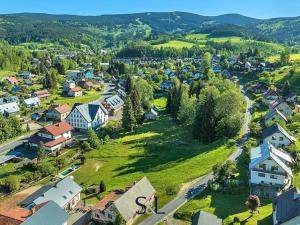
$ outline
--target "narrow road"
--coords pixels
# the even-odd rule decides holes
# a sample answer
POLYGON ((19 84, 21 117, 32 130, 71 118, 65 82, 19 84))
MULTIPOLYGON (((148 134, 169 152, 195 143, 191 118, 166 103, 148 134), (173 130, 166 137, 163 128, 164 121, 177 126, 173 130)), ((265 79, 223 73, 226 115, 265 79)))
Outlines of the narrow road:
MULTIPOLYGON (((213 179, 213 174, 212 172, 199 179, 189 188, 174 199, 161 208, 158 212, 164 212, 164 214, 156 214, 152 215, 140 223, 140 225, 153 225, 158 223, 162 221, 168 217, 168 216, 172 216, 175 211, 183 205, 189 200, 200 194, 207 186, 208 181, 213 179)), ((245 121, 242 129, 243 135, 238 145, 236 151, 227 159, 236 161, 242 152, 242 147, 244 143, 248 140, 249 134, 249 127, 251 120, 251 113, 252 103, 249 96, 248 96, 243 89, 242 92, 244 94, 247 105, 247 109, 245 113, 245 121)))

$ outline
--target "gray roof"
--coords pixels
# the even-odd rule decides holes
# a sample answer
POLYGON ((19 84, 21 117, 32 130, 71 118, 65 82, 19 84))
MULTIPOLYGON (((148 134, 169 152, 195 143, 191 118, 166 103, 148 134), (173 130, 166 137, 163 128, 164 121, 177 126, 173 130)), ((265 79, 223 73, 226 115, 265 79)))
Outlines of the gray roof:
POLYGON ((136 203, 136 198, 142 196, 146 197, 147 199, 145 200, 149 200, 149 198, 153 196, 156 192, 155 190, 149 181, 146 177, 144 177, 132 187, 119 198, 114 202, 114 204, 117 209, 126 222, 127 221, 134 217, 134 216, 139 208, 139 207, 136 203))
POLYGON ((15 102, 10 102, 12 103, 8 103, 0 105, 0 112, 1 114, 8 113, 8 114, 15 113, 20 111, 18 104, 15 102))
POLYGON ((275 211, 277 221, 280 223, 280 224, 290 220, 300 215, 300 195, 299 190, 295 187, 294 187, 289 190, 288 191, 283 193, 276 198, 273 203, 273 209, 277 208, 276 209, 276 213, 275 211))
POLYGON ((257 147, 251 149, 249 169, 251 169, 262 162, 270 158, 271 158, 285 171, 291 176, 293 176, 291 168, 284 162, 286 161, 292 163, 293 161, 290 155, 275 148, 272 144, 268 143, 263 143, 263 144, 257 147))
POLYGON ((112 96, 106 99, 106 101, 113 109, 117 109, 123 106, 124 105, 124 101, 117 95, 113 96, 112 96))
POLYGON ((31 216, 22 223, 20 224, 23 225, 62 225, 66 223, 69 217, 68 213, 65 211, 54 202, 50 201, 46 204, 31 216))
POLYGON ((283 129, 280 125, 276 123, 277 124, 274 124, 268 128, 263 131, 263 139, 264 139, 274 134, 275 133, 279 132, 281 133, 292 142, 296 141, 294 140, 296 139, 292 136, 288 134, 288 132, 283 129))
POLYGON ((286 122, 288 121, 286 117, 287 116, 284 116, 278 109, 274 109, 270 111, 265 115, 265 120, 268 120, 277 114, 279 116, 286 122))
POLYGON ((12 159, 16 158, 16 156, 14 155, 2 155, 4 156, 0 156, 0 165, 12 159))
POLYGON ((79 193, 81 192, 82 188, 75 182, 74 181, 72 177, 67 177, 53 185, 42 187, 42 190, 39 190, 28 197, 23 201, 19 204, 25 207, 30 205, 30 204, 34 203, 34 205, 38 205, 52 200, 56 203, 61 207, 65 206, 65 205, 79 193))
POLYGON ((33 97, 31 98, 25 99, 24 102, 26 105, 30 105, 35 104, 40 102, 40 101, 38 97, 33 97))
POLYGON ((1 97, 0 100, 0 105, 13 102, 17 102, 18 104, 19 100, 17 96, 4 96, 6 97, 1 97))
POLYGON ((87 122, 91 122, 94 121, 95 117, 100 109, 104 112, 104 114, 108 115, 108 112, 103 105, 99 102, 93 102, 91 103, 82 104, 78 105, 74 105, 74 108, 72 109, 76 108, 84 118, 87 122))
POLYGON ((212 214, 208 213, 204 211, 200 211, 194 216, 193 217, 192 221, 192 225, 222 225, 222 219, 220 219, 216 216, 212 214))

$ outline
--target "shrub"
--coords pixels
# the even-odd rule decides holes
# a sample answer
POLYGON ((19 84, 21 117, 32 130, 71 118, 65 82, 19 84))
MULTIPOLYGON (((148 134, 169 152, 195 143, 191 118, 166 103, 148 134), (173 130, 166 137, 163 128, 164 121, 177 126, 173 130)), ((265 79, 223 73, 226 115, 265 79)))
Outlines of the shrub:
POLYGON ((168 186, 165 190, 166 194, 169 195, 176 195, 178 191, 178 187, 176 186, 168 186))
POLYGON ((20 186, 20 181, 18 177, 14 175, 11 175, 7 177, 4 182, 5 185, 11 193, 12 192, 19 190, 20 186))

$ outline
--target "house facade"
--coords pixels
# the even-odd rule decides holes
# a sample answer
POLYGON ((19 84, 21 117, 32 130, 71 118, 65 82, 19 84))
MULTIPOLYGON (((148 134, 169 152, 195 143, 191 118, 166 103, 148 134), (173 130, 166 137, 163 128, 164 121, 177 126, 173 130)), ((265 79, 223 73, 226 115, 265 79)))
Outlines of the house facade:
POLYGON ((270 127, 266 128, 263 132, 263 142, 268 143, 268 142, 275 146, 276 147, 282 147, 287 146, 295 142, 297 140, 286 131, 278 124, 274 124, 270 127))
POLYGON ((283 115, 287 117, 290 116, 293 112, 292 110, 287 103, 287 102, 282 99, 279 99, 275 101, 270 103, 270 107, 269 105, 270 110, 276 109, 283 114, 283 115))
POLYGON ((287 116, 284 116, 278 109, 274 109, 272 110, 265 115, 264 118, 266 124, 270 122, 272 122, 278 120, 279 120, 286 124, 288 121, 286 117, 287 116))
POLYGON ((67 122, 72 125, 75 129, 84 131, 88 129, 89 128, 96 129, 106 124, 108 120, 108 112, 105 108, 101 103, 94 102, 83 104, 75 104, 71 112, 66 119, 67 122))
POLYGON ((46 118, 49 119, 60 121, 62 121, 66 119, 66 118, 70 113, 72 109, 68 104, 64 104, 62 105, 54 105, 50 106, 46 113, 46 118))
POLYGON ((82 189, 74 180, 73 176, 69 176, 51 185, 49 185, 42 187, 38 190, 23 200, 20 204, 21 207, 34 210, 36 206, 51 201, 55 202, 58 206, 67 211, 74 209, 80 200, 80 194, 82 189))
POLYGON ((124 220, 126 225, 130 225, 135 222, 139 215, 137 212, 142 209, 136 203, 137 198, 142 196, 146 199, 141 199, 140 202, 147 206, 151 205, 154 199, 156 192, 152 185, 146 177, 144 177, 139 181, 122 194, 115 197, 117 199, 110 201, 102 202, 98 205, 103 207, 94 207, 92 211, 92 219, 101 223, 114 223, 118 215, 121 215, 124 220))
POLYGON ((274 197, 280 190, 289 188, 291 184, 293 175, 291 168, 294 162, 291 156, 285 152, 276 148, 270 143, 264 143, 257 147, 251 149, 250 157, 249 172, 249 181, 250 189, 251 193, 264 197, 274 197))
POLYGON ((41 91, 36 91, 32 93, 32 97, 37 97, 41 100, 40 101, 48 99, 50 97, 50 93, 46 90, 39 90, 41 91))
POLYGON ((36 149, 42 144, 49 153, 59 150, 62 148, 71 140, 73 127, 66 122, 65 123, 64 121, 59 123, 48 125, 43 128, 38 132, 29 138, 28 142, 31 149, 36 149))
POLYGON ((83 95, 83 93, 80 87, 74 87, 76 88, 71 88, 68 93, 68 96, 71 97, 79 97, 83 95))
POLYGON ((12 103, 7 103, 0 105, 0 112, 2 115, 7 117, 10 116, 14 115, 15 116, 20 117, 20 109, 17 103, 15 102, 10 102, 12 103))

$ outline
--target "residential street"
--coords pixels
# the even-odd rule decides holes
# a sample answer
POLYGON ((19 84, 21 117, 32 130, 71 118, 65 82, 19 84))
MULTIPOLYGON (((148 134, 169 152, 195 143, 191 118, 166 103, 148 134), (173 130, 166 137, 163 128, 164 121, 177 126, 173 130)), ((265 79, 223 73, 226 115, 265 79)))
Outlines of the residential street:
MULTIPOLYGON (((201 178, 197 179, 197 181, 189 188, 185 191, 180 194, 174 199, 159 210, 159 212, 163 212, 166 214, 155 214, 151 216, 142 222, 141 221, 140 225, 153 225, 169 218, 167 217, 172 217, 174 212, 183 205, 189 200, 200 194, 206 187, 209 180, 213 179, 213 174, 212 172, 201 178)), ((238 144, 237 150, 227 159, 229 160, 236 160, 241 155, 242 151, 242 147, 244 143, 248 138, 249 132, 249 127, 251 120, 251 113, 252 103, 249 96, 242 90, 243 94, 244 94, 248 109, 245 114, 245 122, 243 126, 243 136, 241 140, 238 144)))

